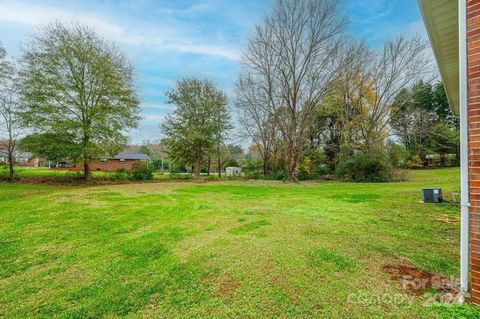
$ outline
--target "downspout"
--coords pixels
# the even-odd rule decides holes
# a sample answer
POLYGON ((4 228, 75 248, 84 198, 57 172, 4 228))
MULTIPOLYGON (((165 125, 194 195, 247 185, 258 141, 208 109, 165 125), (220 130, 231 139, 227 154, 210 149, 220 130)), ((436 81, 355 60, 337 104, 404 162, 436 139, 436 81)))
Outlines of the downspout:
POLYGON ((466 0, 459 0, 459 87, 460 103, 459 107, 460 119, 460 150, 461 172, 461 227, 460 250, 460 281, 461 291, 466 295, 469 291, 469 209, 470 205, 469 201, 468 160, 468 94, 467 61, 466 4, 466 0))

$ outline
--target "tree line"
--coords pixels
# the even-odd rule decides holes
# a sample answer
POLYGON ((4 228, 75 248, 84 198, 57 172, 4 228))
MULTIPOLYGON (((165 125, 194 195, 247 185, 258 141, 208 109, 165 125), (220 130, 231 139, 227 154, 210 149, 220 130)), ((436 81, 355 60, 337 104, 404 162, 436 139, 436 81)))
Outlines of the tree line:
POLYGON ((437 84, 430 100, 418 101, 428 88, 436 70, 430 54, 428 42, 417 36, 408 39, 400 36, 387 42, 381 50, 372 50, 365 42, 352 40, 345 33, 345 20, 337 11, 337 1, 330 0, 316 1, 311 0, 293 1, 278 0, 270 14, 258 25, 250 38, 243 59, 243 70, 236 84, 236 107, 242 131, 256 145, 261 158, 264 175, 280 175, 285 179, 294 181, 311 174, 314 168, 324 173, 334 172, 343 177, 354 179, 365 179, 388 172, 380 180, 392 179, 392 161, 387 151, 390 147, 414 154, 424 161, 428 152, 432 150, 445 155, 455 145, 456 129, 450 122, 454 121, 442 84, 437 84), (420 134, 428 135, 429 142, 424 139, 420 134), (427 121, 423 127, 418 127, 419 123, 427 121), (408 131, 402 133, 402 129, 409 127, 408 131))
MULTIPOLYGON (((372 50, 364 41, 356 41, 348 37, 345 31, 346 19, 338 13, 337 2, 329 0, 317 1, 310 0, 294 1, 278 0, 270 13, 255 29, 249 40, 242 61, 242 70, 235 84, 235 95, 232 103, 235 110, 234 116, 237 132, 251 145, 241 164, 247 176, 282 179, 293 181, 335 173, 340 177, 384 181, 393 179, 393 168, 408 164, 412 167, 427 165, 430 153, 441 153, 441 165, 446 165, 446 154, 456 151, 458 136, 458 127, 450 125, 456 118, 451 112, 442 83, 431 86, 436 70, 429 51, 429 44, 418 35, 408 39, 400 37, 388 41, 380 51, 372 50), (413 116, 423 123, 424 117, 431 119, 422 128, 410 123, 413 116), (418 134, 427 134, 428 138, 418 139, 418 134), (399 128, 411 128, 402 135, 399 128), (414 139, 416 144, 406 143, 406 139, 414 139), (432 99, 420 98, 428 94, 432 99)), ((198 175, 202 167, 209 173, 211 156, 218 157, 217 170, 221 172, 220 154, 214 148, 224 144, 232 128, 225 95, 213 87, 212 82, 189 79, 179 82, 176 90, 168 94, 170 101, 178 107, 161 125, 165 137, 164 141, 174 162, 190 167, 198 175), (219 113, 215 108, 221 108, 223 115, 219 113)))
MULTIPOLYGON (((451 112, 443 85, 434 82, 436 71, 427 42, 417 35, 410 38, 398 37, 386 42, 382 49, 372 49, 365 42, 352 39, 345 30, 347 19, 341 15, 334 0, 277 0, 269 14, 256 26, 243 55, 241 72, 235 82, 235 93, 231 100, 209 80, 190 78, 178 81, 176 87, 166 93, 169 102, 177 107, 160 125, 168 160, 178 169, 189 169, 197 175, 217 171, 220 176, 225 165, 242 166, 247 176, 283 179, 293 181, 334 173, 343 178, 361 180, 392 180, 395 166, 423 167, 432 163, 431 153, 440 154, 439 165, 447 165, 451 153, 458 153, 458 120, 451 112), (233 133, 240 136, 249 147, 245 155, 242 147, 231 143, 233 133)), ((9 153, 10 174, 13 178, 13 151, 20 147, 48 160, 70 160, 83 163, 85 180, 90 177, 89 162, 117 152, 127 144, 126 131, 137 126, 140 118, 139 98, 136 92, 134 68, 123 53, 113 44, 99 37, 92 28, 77 24, 68 25, 53 23, 32 35, 17 61, 8 60, 4 49, 0 49, 0 112, 3 148, 9 153)))

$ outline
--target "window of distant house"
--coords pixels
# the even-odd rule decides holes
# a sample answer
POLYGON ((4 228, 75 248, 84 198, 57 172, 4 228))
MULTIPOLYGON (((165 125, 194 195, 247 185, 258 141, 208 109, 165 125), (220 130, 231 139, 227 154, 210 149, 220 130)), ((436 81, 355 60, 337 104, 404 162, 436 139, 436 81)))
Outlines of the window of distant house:
POLYGON ((107 163, 107 159, 101 159, 101 162, 105 163, 106 161, 107 163))
POLYGON ((118 161, 122 162, 125 162, 125 159, 121 159, 118 161))

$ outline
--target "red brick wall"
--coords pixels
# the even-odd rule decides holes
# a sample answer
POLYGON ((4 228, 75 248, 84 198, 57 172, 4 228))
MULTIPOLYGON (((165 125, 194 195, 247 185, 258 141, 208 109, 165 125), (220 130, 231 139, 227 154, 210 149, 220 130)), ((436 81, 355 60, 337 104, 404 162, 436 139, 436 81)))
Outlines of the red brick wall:
POLYGON ((469 200, 471 205, 469 223, 470 227, 469 231, 470 235, 470 272, 472 301, 477 304, 480 304, 480 0, 469 0, 467 3, 467 57, 468 79, 468 132, 469 136, 468 140, 469 154, 469 200))
POLYGON ((39 159, 37 158, 32 158, 27 161, 28 162, 20 163, 16 163, 20 166, 27 167, 38 167, 39 165, 39 159))
MULTIPOLYGON (((122 168, 127 170, 131 170, 133 168, 133 164, 138 161, 136 160, 124 160, 126 161, 122 162, 119 160, 108 159, 106 162, 97 161, 93 162, 90 163, 90 170, 93 171, 107 171, 114 172, 122 168)), ((77 168, 83 168, 83 163, 79 163, 78 165, 77 163, 77 168)))

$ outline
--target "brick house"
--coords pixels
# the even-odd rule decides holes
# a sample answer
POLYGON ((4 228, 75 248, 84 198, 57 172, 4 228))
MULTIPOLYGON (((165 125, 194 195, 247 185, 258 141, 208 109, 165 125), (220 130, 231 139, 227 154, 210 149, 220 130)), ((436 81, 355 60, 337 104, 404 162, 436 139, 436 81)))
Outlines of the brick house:
POLYGON ((5 164, 7 163, 8 159, 8 153, 5 151, 0 149, 0 163, 5 164))
POLYGON ((424 21, 447 93, 453 112, 460 116, 461 154, 461 204, 460 277, 461 289, 466 294, 470 293, 473 303, 480 304, 480 0, 418 0, 424 21))
MULTIPOLYGON (((101 171, 114 172, 120 169, 131 170, 135 163, 142 162, 147 163, 150 158, 147 154, 133 153, 128 153, 124 152, 118 154, 113 157, 101 159, 90 163, 90 167, 91 171, 101 171)), ((76 164, 76 169, 83 169, 83 164, 81 163, 76 164)))
MULTIPOLYGON (((15 151, 13 154, 15 166, 16 165, 24 167, 38 167, 39 165, 39 160, 36 156, 35 158, 31 153, 25 152, 15 151)), ((8 152, 5 150, 1 150, 0 148, 0 163, 5 164, 9 163, 8 162, 8 152)))
POLYGON ((24 167, 38 167, 39 165, 39 158, 33 156, 32 153, 26 152, 17 152, 14 154, 17 165, 24 167))

